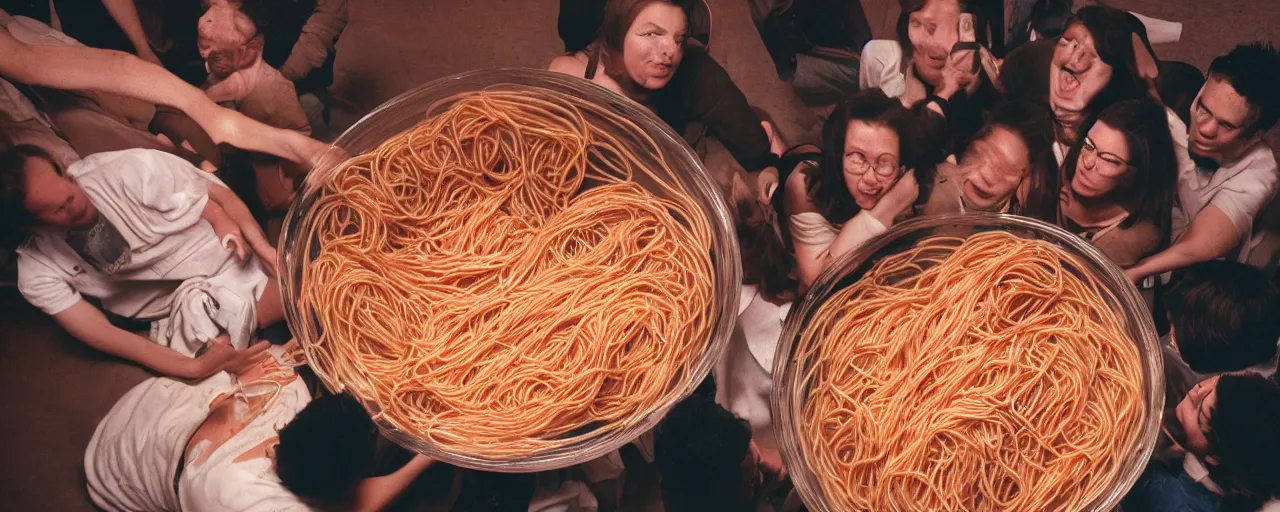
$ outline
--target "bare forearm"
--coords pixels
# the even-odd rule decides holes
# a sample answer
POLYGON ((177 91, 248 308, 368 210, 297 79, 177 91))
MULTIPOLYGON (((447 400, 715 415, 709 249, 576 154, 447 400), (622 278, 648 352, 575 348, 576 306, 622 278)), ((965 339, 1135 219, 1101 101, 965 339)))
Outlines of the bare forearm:
POLYGON ((270 154, 309 166, 328 146, 296 132, 275 129, 217 105, 202 92, 160 67, 123 52, 71 46, 34 46, 22 44, 0 30, 0 52, 13 50, 13 60, 0 59, 0 72, 9 78, 32 85, 71 90, 91 90, 119 94, 151 103, 173 107, 188 115, 218 143, 229 143, 245 150, 270 154))
POLYGON ((86 302, 82 301, 71 308, 54 316, 56 320, 73 336, 98 350, 139 364, 166 375, 184 378, 194 378, 199 376, 196 361, 174 351, 135 334, 113 326, 99 310, 86 302))
POLYGON ((405 466, 391 474, 385 476, 364 479, 358 486, 356 492, 356 503, 353 509, 359 512, 370 512, 383 510, 392 504, 413 482, 419 475, 434 464, 434 460, 422 455, 416 455, 405 466))
POLYGON ((321 0, 316 3, 316 9, 308 19, 298 40, 293 47, 289 56, 280 69, 286 78, 292 81, 300 80, 314 69, 322 65, 333 50, 339 36, 347 23, 347 0, 321 0))
POLYGON ((234 223, 250 242, 266 242, 266 238, 259 225, 248 208, 241 199, 228 189, 215 183, 209 183, 210 203, 216 203, 230 222, 234 223))
POLYGON ((149 45, 133 0, 102 0, 103 4, 112 18, 126 35, 137 50, 142 51, 149 50, 149 45))

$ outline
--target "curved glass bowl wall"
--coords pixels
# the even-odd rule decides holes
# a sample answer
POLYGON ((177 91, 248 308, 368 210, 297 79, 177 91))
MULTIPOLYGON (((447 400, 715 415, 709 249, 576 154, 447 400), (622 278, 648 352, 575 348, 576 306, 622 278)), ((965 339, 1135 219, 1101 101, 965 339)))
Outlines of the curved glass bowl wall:
POLYGON ((841 512, 828 501, 804 455, 798 433, 808 388, 803 378, 810 363, 800 358, 806 347, 801 347, 801 335, 818 309, 834 294, 856 283, 879 259, 911 249, 922 240, 937 235, 964 237, 992 230, 1005 231, 1020 237, 1050 242, 1077 258, 1084 270, 1093 274, 1118 299, 1109 305, 1124 319, 1126 331, 1138 347, 1141 365, 1144 416, 1136 440, 1129 450, 1120 473, 1110 489, 1088 507, 1087 511, 1108 511, 1116 507, 1144 469, 1153 450, 1158 433, 1164 399, 1163 365, 1156 331, 1143 299, 1118 268, 1094 247, 1074 234, 1034 219, 1002 214, 969 214, 920 217, 901 223, 838 260, 819 277, 811 289, 789 313, 780 340, 773 370, 775 378, 771 396, 775 433, 785 464, 802 499, 811 512, 841 512))
MULTIPOLYGON (((299 321, 314 312, 301 310, 297 306, 307 249, 316 242, 303 236, 309 232, 310 212, 320 194, 326 176, 333 174, 346 155, 358 155, 375 149, 379 144, 422 121, 429 107, 453 95, 497 86, 552 90, 582 98, 621 114, 636 124, 657 143, 660 154, 640 150, 641 144, 631 140, 638 155, 655 163, 661 158, 674 170, 681 185, 699 203, 714 229, 711 252, 714 276, 714 300, 710 313, 714 327, 703 353, 683 382, 677 383, 677 393, 662 403, 654 403, 642 420, 612 432, 591 431, 581 435, 575 444, 516 459, 496 459, 465 453, 447 452, 415 434, 399 430, 378 416, 379 404, 360 399, 387 437, 408 448, 447 463, 480 470, 511 472, 530 472, 567 467, 605 455, 653 428, 671 406, 694 390, 724 353, 736 320, 742 271, 733 220, 721 189, 683 139, 647 109, 623 97, 580 78, 538 70, 502 69, 469 72, 430 82, 383 104, 338 137, 329 153, 307 177, 286 218, 281 243, 281 285, 286 315, 292 332, 309 356, 318 333, 312 323, 299 321)), ((337 382, 320 367, 313 370, 330 390, 354 389, 360 384, 337 382)), ((645 177, 636 176, 637 182, 659 197, 668 195, 645 177)), ((604 118, 587 115, 588 121, 607 128, 604 118)))

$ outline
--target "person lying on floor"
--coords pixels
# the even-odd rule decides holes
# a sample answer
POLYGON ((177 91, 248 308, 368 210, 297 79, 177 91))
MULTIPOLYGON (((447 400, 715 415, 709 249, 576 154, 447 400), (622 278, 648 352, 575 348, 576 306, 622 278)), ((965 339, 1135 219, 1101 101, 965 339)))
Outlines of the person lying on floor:
POLYGON ((98 426, 86 450, 84 462, 89 493, 95 504, 105 510, 192 511, 299 511, 317 509, 383 510, 435 461, 418 454, 394 472, 373 478, 376 428, 358 402, 341 394, 312 399, 304 382, 293 370, 296 345, 292 342, 260 355, 246 366, 229 373, 219 373, 194 385, 161 377, 145 380, 120 399, 98 426))
POLYGON ((0 152, 0 228, 18 247, 18 288, 27 300, 54 318, 70 334, 97 349, 172 376, 197 379, 241 364, 259 348, 245 350, 256 328, 269 326, 284 319, 277 284, 266 273, 274 270, 275 252, 244 204, 214 176, 167 152, 137 149, 94 154, 63 169, 45 150, 25 144, 0 152), (104 309, 128 318, 152 321, 152 341, 114 326, 85 296, 99 299, 104 309), (214 341, 222 331, 230 334, 230 344, 214 341))

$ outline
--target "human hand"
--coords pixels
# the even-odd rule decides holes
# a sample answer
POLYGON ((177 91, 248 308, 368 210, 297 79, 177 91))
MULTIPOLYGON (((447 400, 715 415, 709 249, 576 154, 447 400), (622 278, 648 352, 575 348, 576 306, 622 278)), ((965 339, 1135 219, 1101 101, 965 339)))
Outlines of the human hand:
POLYGON ((137 56, 141 59, 156 65, 163 67, 163 65, 161 61, 151 48, 149 44, 143 43, 135 48, 137 56))
POLYGON ((972 92, 978 82, 977 75, 970 71, 975 57, 973 50, 961 50, 952 53, 942 71, 942 82, 935 94, 944 99, 949 99, 962 91, 972 92))
POLYGON ((907 170, 902 176, 889 190, 881 200, 880 203, 885 204, 889 212, 895 215, 910 207, 916 200, 919 195, 919 186, 913 170, 907 170))
POLYGON ((207 349, 195 358, 196 364, 196 370, 194 378, 203 378, 221 371, 235 373, 253 363, 264 354, 269 347, 269 343, 259 343, 246 349, 238 350, 231 346, 229 335, 223 334, 207 343, 207 349))

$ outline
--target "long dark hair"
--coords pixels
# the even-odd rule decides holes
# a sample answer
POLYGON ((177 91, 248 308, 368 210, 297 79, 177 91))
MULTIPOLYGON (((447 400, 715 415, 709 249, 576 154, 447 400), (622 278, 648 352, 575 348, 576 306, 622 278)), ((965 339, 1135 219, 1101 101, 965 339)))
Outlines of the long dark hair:
POLYGON ((1216 384, 1217 403, 1208 421, 1209 431, 1206 435, 1220 464, 1206 464, 1211 479, 1225 491, 1220 508, 1225 511, 1256 510, 1267 500, 1280 495, 1280 473, 1276 461, 1280 454, 1280 441, 1276 441, 1274 436, 1275 428, 1280 426, 1280 391, 1274 382, 1254 373, 1222 375, 1216 384))
POLYGON ((844 147, 850 121, 861 121, 890 128, 899 136, 899 164, 913 169, 918 163, 913 153, 911 113, 896 99, 887 97, 879 88, 859 92, 835 107, 822 129, 823 150, 818 162, 817 172, 809 176, 806 187, 815 204, 832 224, 842 224, 861 211, 844 181, 844 147))
MULTIPOLYGON (((1177 180, 1177 162, 1173 140, 1167 126, 1167 114, 1164 107, 1152 99, 1132 99, 1114 103, 1099 114, 1096 121, 1123 133, 1130 155, 1129 162, 1136 171, 1128 186, 1112 192, 1117 202, 1131 214, 1120 224, 1119 228, 1128 228, 1141 221, 1151 221, 1164 233, 1169 233, 1171 222, 1170 214, 1177 180)), ((1075 174, 1084 143, 1083 136, 1070 150, 1064 162, 1065 183, 1070 184, 1075 174)))
POLYGON ((1146 81, 1140 76, 1136 62, 1133 43, 1134 31, 1127 12, 1103 5, 1092 5, 1080 9, 1067 25, 1068 30, 1072 25, 1081 24, 1089 32, 1094 41, 1096 51, 1101 61, 1112 67, 1111 77, 1107 84, 1089 103, 1085 113, 1087 121, 1081 125, 1081 131, 1092 125, 1092 120, 1109 105, 1118 101, 1145 97, 1147 89, 1146 81))
POLYGON ((1041 102, 1030 99, 1021 99, 1004 103, 994 110, 978 132, 970 139, 970 143, 986 137, 997 127, 1010 130, 1024 142, 1028 151, 1029 169, 1029 192, 1025 201, 1020 201, 1015 193, 1010 205, 1010 213, 1034 218, 1051 223, 1056 223, 1059 203, 1059 170, 1053 148, 1055 140, 1053 114, 1049 107, 1041 102))

